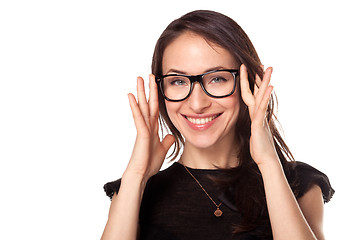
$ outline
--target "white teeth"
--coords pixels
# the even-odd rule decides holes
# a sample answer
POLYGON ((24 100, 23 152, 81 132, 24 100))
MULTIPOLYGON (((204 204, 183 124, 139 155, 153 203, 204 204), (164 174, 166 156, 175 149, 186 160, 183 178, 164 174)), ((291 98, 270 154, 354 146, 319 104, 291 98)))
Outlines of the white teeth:
POLYGON ((191 123, 199 125, 201 124, 205 124, 215 119, 218 115, 217 115, 215 116, 214 116, 206 118, 194 118, 186 117, 191 123))

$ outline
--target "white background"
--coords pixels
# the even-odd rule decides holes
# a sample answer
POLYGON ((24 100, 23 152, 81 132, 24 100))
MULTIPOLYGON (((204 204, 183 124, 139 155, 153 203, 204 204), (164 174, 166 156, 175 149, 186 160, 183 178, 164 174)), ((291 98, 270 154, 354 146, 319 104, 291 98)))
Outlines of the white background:
POLYGON ((285 133, 285 139, 297 160, 307 162, 327 174, 336 190, 334 197, 325 207, 325 232, 328 239, 354 239, 357 234, 359 209, 358 146, 360 133, 358 124, 359 104, 359 9, 355 1, 179 1, 175 2, 137 1, 82 1, 78 0, 48 1, 8 1, 0 2, 0 196, 0 239, 100 239, 106 221, 110 202, 102 190, 103 183, 120 178, 130 156, 135 133, 126 93, 135 91, 136 77, 140 75, 146 78, 150 72, 151 57, 156 40, 168 23, 186 12, 197 9, 209 9, 221 12, 231 17, 239 23, 247 33, 255 46, 264 65, 274 67, 273 83, 279 102, 279 118, 285 133))

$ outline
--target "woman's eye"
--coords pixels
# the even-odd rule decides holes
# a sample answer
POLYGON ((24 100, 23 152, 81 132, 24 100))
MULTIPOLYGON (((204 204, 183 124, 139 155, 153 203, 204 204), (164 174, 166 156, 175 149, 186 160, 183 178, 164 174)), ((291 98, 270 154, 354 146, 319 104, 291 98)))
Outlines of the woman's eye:
POLYGON ((211 79, 211 83, 220 83, 227 82, 227 79, 222 77, 215 77, 211 79))
POLYGON ((179 80, 175 80, 171 81, 171 85, 179 86, 183 86, 187 84, 184 80, 178 79, 179 80))

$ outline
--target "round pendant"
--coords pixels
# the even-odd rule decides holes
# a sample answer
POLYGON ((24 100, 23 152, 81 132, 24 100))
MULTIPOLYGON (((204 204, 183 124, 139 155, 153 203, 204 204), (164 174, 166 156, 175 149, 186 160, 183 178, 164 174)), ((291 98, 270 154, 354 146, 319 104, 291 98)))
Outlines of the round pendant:
POLYGON ((219 208, 215 210, 214 214, 216 217, 220 217, 223 213, 219 208))

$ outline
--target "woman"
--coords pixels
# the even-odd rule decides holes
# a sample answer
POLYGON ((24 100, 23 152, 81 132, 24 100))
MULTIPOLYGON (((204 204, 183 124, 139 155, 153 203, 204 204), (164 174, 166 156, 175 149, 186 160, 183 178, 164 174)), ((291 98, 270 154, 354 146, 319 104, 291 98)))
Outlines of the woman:
POLYGON ((259 57, 245 32, 231 19, 219 13, 208 11, 193 11, 172 22, 161 35, 155 47, 149 85, 149 100, 146 99, 143 78, 137 78, 137 99, 129 93, 129 100, 137 132, 137 137, 131 158, 121 180, 109 183, 104 186, 106 192, 112 199, 109 216, 102 239, 209 239, 325 239, 322 231, 323 203, 330 200, 333 191, 326 176, 309 165, 294 161, 291 153, 277 130, 273 113, 274 103, 270 81, 272 68, 267 68, 264 73, 259 57), (178 161, 165 170, 159 172, 168 150, 175 143, 173 159, 180 157, 178 161), (161 124, 172 132, 161 140, 158 135, 158 123, 159 115, 161 124))

